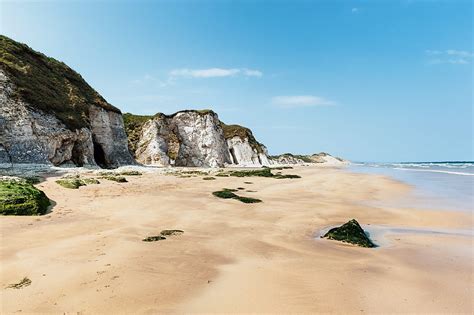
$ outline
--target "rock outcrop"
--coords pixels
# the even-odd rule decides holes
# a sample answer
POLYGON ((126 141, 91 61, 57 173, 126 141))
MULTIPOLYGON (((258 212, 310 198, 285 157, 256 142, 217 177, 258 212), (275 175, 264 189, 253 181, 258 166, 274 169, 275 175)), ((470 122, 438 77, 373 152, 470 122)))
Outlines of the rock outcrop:
POLYGON ((310 159, 305 156, 295 155, 289 153, 279 155, 275 156, 271 156, 271 160, 273 164, 282 165, 286 165, 303 164, 312 163, 310 159))
POLYGON ((222 167, 228 165, 243 166, 241 167, 270 165, 265 146, 257 142, 249 129, 236 125, 226 125, 220 121, 216 113, 209 110, 187 110, 178 112, 172 115, 157 114, 153 116, 138 116, 130 114, 124 114, 126 128, 129 138, 129 147, 138 162, 143 164, 165 166, 171 165, 180 166, 216 167, 222 167))
POLYGON ((222 123, 222 127, 224 131, 224 136, 226 140, 232 164, 235 165, 245 167, 251 167, 268 166, 271 164, 268 158, 268 152, 266 147, 255 139, 250 129, 237 125, 226 125, 222 123))
POLYGON ((66 164, 83 165, 99 165, 103 167, 113 167, 134 163, 127 146, 127 139, 120 110, 109 104, 94 90, 86 83, 80 75, 63 63, 35 51, 23 44, 18 43, 4 36, 0 36, 0 163, 29 163, 62 165, 66 164))
POLYGON ((322 152, 317 154, 309 155, 295 155, 290 153, 286 153, 281 155, 273 156, 270 157, 270 162, 273 164, 285 165, 300 164, 320 164, 326 166, 339 166, 348 165, 349 161, 344 160, 338 157, 334 157, 327 153, 322 152))
POLYGON ((356 220, 352 219, 346 223, 341 226, 330 229, 322 238, 326 238, 356 245, 363 247, 371 248, 376 246, 370 239, 362 228, 356 220))

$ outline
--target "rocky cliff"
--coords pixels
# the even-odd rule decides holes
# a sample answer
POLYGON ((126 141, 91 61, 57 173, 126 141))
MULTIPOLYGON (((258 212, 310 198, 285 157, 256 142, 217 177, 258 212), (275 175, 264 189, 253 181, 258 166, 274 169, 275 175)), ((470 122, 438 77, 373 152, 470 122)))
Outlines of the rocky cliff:
POLYGON ((256 140, 250 129, 237 125, 228 125, 221 123, 229 152, 232 164, 245 167, 250 167, 267 166, 271 164, 268 158, 267 148, 256 140))
POLYGON ((124 117, 127 133, 129 137, 129 147, 138 162, 144 164, 166 166, 170 165, 183 166, 216 167, 222 167, 226 165, 247 166, 256 166, 269 165, 266 149, 263 145, 257 142, 249 129, 236 125, 227 125, 221 122, 215 112, 208 110, 188 110, 178 112, 172 115, 157 114, 153 116, 139 116, 125 113, 124 117))
POLYGON ((60 165, 66 164, 85 165, 99 165, 103 167, 112 167, 134 163, 127 146, 127 139, 120 110, 106 102, 97 92, 88 85, 80 75, 63 63, 35 51, 25 45, 14 41, 4 36, 0 36, 0 163, 32 163, 60 165))

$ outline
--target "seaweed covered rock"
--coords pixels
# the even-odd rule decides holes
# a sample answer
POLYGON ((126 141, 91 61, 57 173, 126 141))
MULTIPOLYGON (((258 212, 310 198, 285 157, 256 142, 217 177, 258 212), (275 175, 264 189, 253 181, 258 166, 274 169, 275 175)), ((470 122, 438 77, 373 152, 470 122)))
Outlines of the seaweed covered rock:
POLYGON ((234 194, 234 192, 239 191, 236 189, 228 189, 224 188, 223 190, 214 192, 212 194, 217 197, 223 199, 233 199, 241 201, 243 203, 248 203, 246 204, 254 203, 258 203, 262 202, 262 200, 254 198, 249 197, 245 197, 234 194))
POLYGON ((355 219, 353 219, 339 227, 333 228, 328 231, 323 237, 326 238, 353 244, 363 247, 371 248, 376 246, 375 245, 366 234, 359 224, 355 219))
POLYGON ((25 181, 0 181, 0 215, 40 215, 45 214, 50 204, 50 201, 44 193, 25 181))

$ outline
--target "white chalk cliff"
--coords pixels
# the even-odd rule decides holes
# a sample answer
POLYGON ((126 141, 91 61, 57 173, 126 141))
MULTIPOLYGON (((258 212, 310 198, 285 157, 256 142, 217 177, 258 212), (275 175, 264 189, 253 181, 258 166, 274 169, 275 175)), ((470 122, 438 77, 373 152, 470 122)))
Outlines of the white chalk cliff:
POLYGON ((231 165, 244 167, 270 165, 265 147, 256 141, 249 129, 236 125, 225 125, 219 119, 217 114, 209 110, 198 111, 194 110, 184 110, 171 115, 157 114, 147 119, 140 124, 134 124, 136 117, 145 117, 125 114, 126 128, 129 134, 129 139, 135 139, 129 145, 137 161, 142 164, 151 165, 167 166, 172 165, 179 166, 222 167, 231 165))
POLYGON ((100 165, 106 167, 113 167, 134 163, 127 146, 127 140, 120 111, 108 103, 82 79, 82 77, 64 64, 34 51, 27 46, 16 42, 4 36, 0 36, 0 117, 0 163, 31 163, 61 165, 68 164, 79 165, 100 165))
POLYGON ((61 165, 97 165, 103 167, 114 167, 137 163, 147 165, 201 167, 257 167, 284 164, 296 164, 315 163, 335 165, 346 163, 325 153, 309 156, 286 154, 270 158, 265 146, 256 140, 251 130, 239 125, 227 125, 220 121, 217 114, 210 110, 183 110, 171 115, 157 114, 153 116, 143 116, 128 114, 122 115, 119 109, 111 105, 101 96, 76 72, 63 63, 33 50, 29 47, 0 34, 0 164, 12 164, 27 163, 61 165))

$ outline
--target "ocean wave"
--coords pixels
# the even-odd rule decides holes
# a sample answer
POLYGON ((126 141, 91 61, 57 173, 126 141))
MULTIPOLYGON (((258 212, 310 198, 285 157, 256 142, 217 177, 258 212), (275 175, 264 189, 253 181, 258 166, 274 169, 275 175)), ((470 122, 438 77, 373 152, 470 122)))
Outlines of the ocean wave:
POLYGON ((456 175, 470 176, 474 176, 474 173, 461 172, 449 171, 442 170, 426 169, 405 168, 401 167, 396 167, 393 169, 401 170, 412 171, 429 172, 440 173, 456 175))

